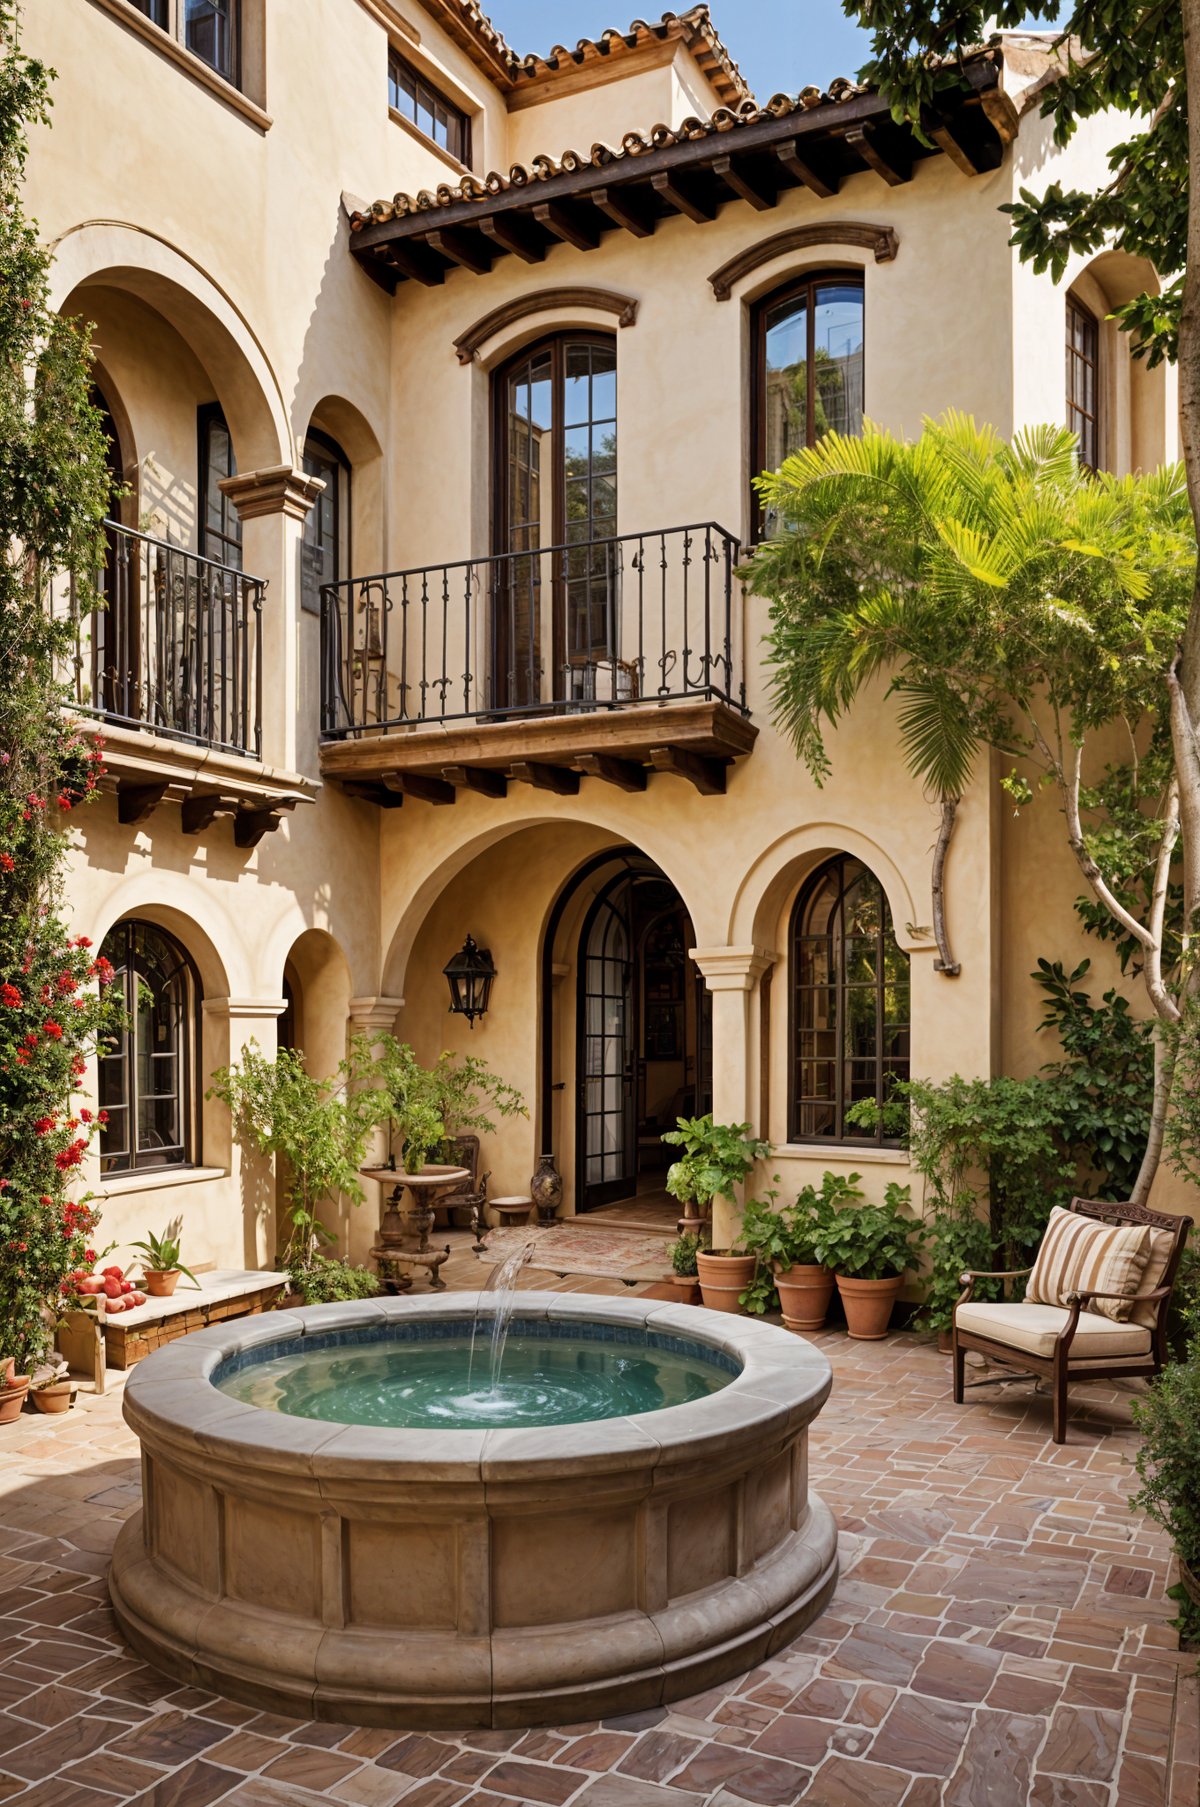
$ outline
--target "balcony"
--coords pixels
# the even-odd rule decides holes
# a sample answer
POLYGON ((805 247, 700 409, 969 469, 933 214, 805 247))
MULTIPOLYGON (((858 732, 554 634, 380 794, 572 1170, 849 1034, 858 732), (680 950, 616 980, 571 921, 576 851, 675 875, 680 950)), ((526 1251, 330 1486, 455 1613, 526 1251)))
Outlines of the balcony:
POLYGON ((72 577, 58 577, 50 583, 51 614, 68 625, 72 645, 65 676, 74 709, 105 724, 107 769, 118 790, 119 818, 126 825, 143 821, 166 799, 182 802, 184 832, 198 833, 221 815, 234 816, 237 845, 252 847, 300 797, 300 791, 262 769, 262 614, 265 584, 255 577, 111 521, 104 523, 105 558, 93 581, 102 606, 85 610, 72 577))
POLYGON ((750 751, 757 733, 747 715, 741 593, 736 578, 738 541, 714 522, 515 551, 496 556, 351 580, 324 588, 322 599, 322 772, 354 793, 393 807, 407 798, 453 804, 460 790, 501 797, 513 780, 564 795, 578 792, 582 776, 596 777, 630 791, 645 789, 651 771, 675 772, 707 794, 724 792, 727 766, 750 751))

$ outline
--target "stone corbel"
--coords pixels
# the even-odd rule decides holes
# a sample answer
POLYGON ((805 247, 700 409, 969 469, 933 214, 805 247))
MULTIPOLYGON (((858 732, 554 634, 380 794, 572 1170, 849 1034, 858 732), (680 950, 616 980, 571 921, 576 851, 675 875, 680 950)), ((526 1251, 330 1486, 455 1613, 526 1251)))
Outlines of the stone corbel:
POLYGON ((206 997, 202 1002, 202 1012, 206 1017, 248 1020, 267 1020, 276 1019, 283 1015, 287 1008, 287 1000, 282 997, 274 998, 246 998, 230 996, 206 997))
POLYGON ((289 464, 281 464, 220 479, 218 487, 237 509, 240 520, 244 521, 267 515, 281 514, 302 522, 325 488, 325 481, 289 464))
POLYGON ((763 974, 776 963, 777 956, 774 952, 756 945, 737 947, 692 948, 689 955, 704 976, 707 988, 710 992, 731 991, 752 992, 763 974))
POLYGON ((406 1001, 401 997, 379 995, 351 998, 348 1005, 348 1016, 352 1033, 391 1033, 394 1028, 396 1017, 406 1001))

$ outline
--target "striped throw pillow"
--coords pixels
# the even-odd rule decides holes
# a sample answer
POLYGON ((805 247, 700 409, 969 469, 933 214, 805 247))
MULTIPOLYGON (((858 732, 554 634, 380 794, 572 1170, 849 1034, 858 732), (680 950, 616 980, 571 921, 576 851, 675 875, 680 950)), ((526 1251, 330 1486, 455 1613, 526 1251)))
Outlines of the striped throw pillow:
POLYGON ((1055 1206, 1026 1287, 1026 1301, 1065 1307, 1070 1291, 1091 1290, 1122 1295, 1117 1298, 1096 1299, 1085 1307, 1119 1323, 1128 1319, 1151 1251, 1149 1226, 1112 1226, 1055 1206))

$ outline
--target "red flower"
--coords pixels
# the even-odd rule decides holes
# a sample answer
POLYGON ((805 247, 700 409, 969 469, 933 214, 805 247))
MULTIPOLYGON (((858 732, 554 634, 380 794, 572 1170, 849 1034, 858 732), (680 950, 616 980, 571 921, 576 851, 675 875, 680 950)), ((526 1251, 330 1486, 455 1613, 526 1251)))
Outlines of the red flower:
POLYGON ((33 1126, 36 1134, 40 1136, 50 1133, 53 1130, 55 1121, 53 1117, 44 1116, 37 1119, 33 1126))
POLYGON ((86 1124, 90 1124, 93 1120, 93 1112, 84 1106, 79 1112, 80 1121, 86 1124))
POLYGON ((63 1033, 61 1025, 56 1021, 51 1019, 44 1022, 43 1026, 43 1032, 49 1037, 54 1040, 61 1040, 63 1033))
POLYGON ((102 1109, 98 1114, 97 1121, 102 1125, 107 1125, 109 1118, 107 1111, 102 1109))
POLYGON ((84 1252, 84 1260, 89 1266, 94 1265, 98 1258, 97 1253, 94 1249, 88 1248, 84 1252))
POLYGON ((22 995, 18 989, 10 983, 0 984, 0 1001, 6 1006, 12 1008, 18 1007, 23 1003, 22 995))
POLYGON ((13 871, 15 867, 15 862, 12 856, 6 852, 0 853, 0 867, 9 872, 13 871))
POLYGON ((75 945, 81 948, 89 948, 93 945, 92 940, 88 937, 82 935, 76 938, 75 945))
POLYGON ((72 806, 72 799, 64 792, 58 795, 57 802, 59 808, 65 812, 71 810, 72 806))

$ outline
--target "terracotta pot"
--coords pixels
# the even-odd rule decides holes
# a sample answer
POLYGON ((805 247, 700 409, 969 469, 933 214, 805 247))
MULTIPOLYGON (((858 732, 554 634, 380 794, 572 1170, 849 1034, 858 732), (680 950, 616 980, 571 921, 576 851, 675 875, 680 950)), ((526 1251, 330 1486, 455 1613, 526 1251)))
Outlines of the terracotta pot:
POLYGON ((14 1383, 0 1390, 0 1425, 16 1422, 21 1413, 29 1387, 29 1376, 16 1377, 14 1383))
POLYGON ((696 1206, 684 1207, 684 1212, 677 1221, 676 1228, 677 1234, 681 1236, 687 1234, 699 1234, 704 1227, 704 1219, 696 1213, 696 1206))
POLYGON ((5 1388, 12 1384, 15 1374, 15 1357, 0 1357, 0 1388, 5 1388))
POLYGON ((75 1390, 74 1383, 68 1379, 52 1383, 47 1386, 34 1389, 31 1394, 34 1405, 41 1412, 50 1414, 65 1412, 71 1407, 75 1390))
POLYGON ((670 1285, 674 1289, 678 1303, 689 1304, 694 1303, 697 1286, 697 1281, 695 1276, 677 1274, 673 1272, 664 1278, 664 1284, 670 1285))
POLYGON ((892 1308, 901 1288, 901 1277, 878 1280, 851 1278, 837 1274, 836 1279, 846 1317, 849 1336, 861 1340, 880 1340, 887 1335, 892 1308))
POLYGON ((818 1264, 795 1264, 785 1270, 776 1269, 775 1282, 779 1295, 784 1326, 789 1329, 799 1331, 820 1329, 824 1323, 834 1286, 834 1277, 831 1268, 818 1264))
POLYGON ((147 1270, 144 1273, 145 1292, 152 1297, 169 1297, 173 1295, 180 1278, 180 1270, 147 1270))
POLYGON ((753 1281, 757 1265, 755 1255, 730 1251, 702 1251, 697 1255, 699 1280, 703 1302, 707 1308, 735 1314, 741 1310, 739 1296, 753 1281))

